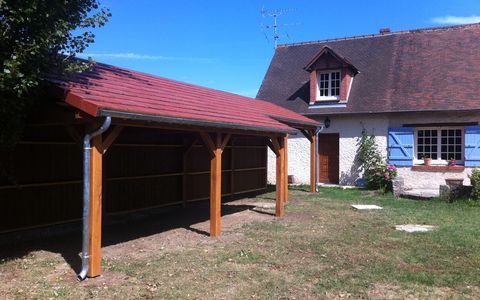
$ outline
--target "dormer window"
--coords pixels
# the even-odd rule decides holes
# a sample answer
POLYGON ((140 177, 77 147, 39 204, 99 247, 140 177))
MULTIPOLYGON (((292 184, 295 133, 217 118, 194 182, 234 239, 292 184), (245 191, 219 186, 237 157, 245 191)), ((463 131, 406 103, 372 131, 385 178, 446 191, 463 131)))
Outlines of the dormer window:
POLYGON ((317 72, 317 80, 318 84, 317 97, 318 100, 338 100, 340 96, 341 73, 338 69, 333 71, 327 71, 317 72))
POLYGON ((310 105, 314 105, 318 102, 324 102, 330 106, 332 101, 338 102, 347 103, 354 76, 359 73, 358 69, 346 58, 337 53, 325 45, 312 59, 303 69, 310 73, 310 97, 309 101, 310 105))

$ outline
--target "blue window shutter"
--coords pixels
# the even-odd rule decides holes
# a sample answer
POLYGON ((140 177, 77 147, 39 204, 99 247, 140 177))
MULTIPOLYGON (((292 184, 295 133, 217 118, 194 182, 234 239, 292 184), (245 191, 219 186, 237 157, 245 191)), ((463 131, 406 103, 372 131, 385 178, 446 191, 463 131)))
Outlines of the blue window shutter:
POLYGON ((390 164, 400 166, 413 166, 413 156, 414 134, 414 129, 410 127, 402 127, 400 128, 389 128, 388 137, 388 150, 389 155, 388 159, 390 164))
POLYGON ((480 126, 476 125, 476 126, 464 126, 465 141, 464 145, 465 161, 465 166, 468 167, 480 166, 480 126))

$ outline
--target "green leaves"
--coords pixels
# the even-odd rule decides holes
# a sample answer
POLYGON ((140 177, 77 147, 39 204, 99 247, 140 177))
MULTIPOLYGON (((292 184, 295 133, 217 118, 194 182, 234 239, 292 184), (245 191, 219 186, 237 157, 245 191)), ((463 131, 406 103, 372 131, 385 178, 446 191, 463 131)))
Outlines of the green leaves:
POLYGON ((93 65, 92 61, 81 61, 72 59, 76 54, 85 51, 90 44, 94 42, 95 35, 88 29, 104 26, 111 16, 109 10, 105 8, 100 8, 99 0, 0 0, 0 118, 3 124, 0 128, 0 147, 5 146, 5 142, 11 143, 12 139, 8 135, 19 135, 15 131, 33 103, 32 99, 38 98, 42 81, 49 72, 80 72, 88 69, 93 65), (11 101, 6 99, 16 99, 11 101))
POLYGON ((78 68, 69 65, 79 65, 74 60, 64 60, 62 54, 73 56, 84 51, 94 40, 95 36, 89 29, 105 25, 111 15, 108 9, 100 7, 98 0, 25 0, 21 1, 11 0, 1 0, 0 5, 0 31, 2 35, 0 49, 1 72, 0 77, 0 94, 5 95, 15 95, 26 96, 33 93, 33 89, 49 70, 64 71, 78 68))

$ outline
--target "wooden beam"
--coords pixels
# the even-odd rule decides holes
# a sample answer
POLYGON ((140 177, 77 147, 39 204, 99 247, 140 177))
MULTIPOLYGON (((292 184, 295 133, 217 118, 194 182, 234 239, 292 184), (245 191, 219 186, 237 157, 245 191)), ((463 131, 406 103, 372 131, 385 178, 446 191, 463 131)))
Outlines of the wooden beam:
POLYGON ((316 188, 318 180, 317 167, 317 155, 316 150, 317 152, 317 146, 318 140, 317 142, 317 137, 313 131, 313 134, 311 134, 312 140, 310 144, 310 192, 314 193, 315 191, 316 193, 316 188))
POLYGON ((313 131, 309 130, 300 129, 300 130, 305 137, 311 142, 312 142, 312 132, 313 131))
POLYGON ((211 156, 213 156, 213 152, 215 151, 216 147, 216 146, 211 136, 207 132, 201 131, 199 133, 207 149, 211 156))
POLYGON ((273 149, 272 147, 272 151, 276 154, 277 158, 280 154, 279 152, 280 146, 279 140, 281 140, 282 139, 274 136, 273 135, 270 139, 273 149))
POLYGON ((285 203, 288 202, 288 135, 287 135, 283 138, 284 142, 285 153, 284 157, 285 163, 285 167, 284 182, 285 180, 284 187, 285 191, 284 192, 284 201, 285 203))
POLYGON ((104 139, 102 147, 103 147, 103 154, 107 153, 106 152, 113 143, 117 138, 123 129, 125 127, 121 126, 117 125, 118 126, 114 126, 112 130, 108 132, 108 133, 104 139))
POLYGON ((225 135, 222 140, 221 143, 220 147, 222 150, 223 151, 227 144, 230 139, 231 135, 230 133, 229 133, 225 135))
POLYGON ((279 146, 279 154, 276 159, 276 217, 284 217, 284 200, 285 190, 284 186, 285 182, 285 153, 284 140, 281 138, 277 143, 279 146))
POLYGON ((210 162, 210 170, 211 168, 210 177, 210 236, 219 236, 221 233, 221 171, 222 149, 219 147, 221 143, 217 143, 213 152, 213 155, 210 162))
POLYGON ((266 141, 267 146, 273 151, 276 156, 279 156, 278 149, 279 148, 275 148, 275 146, 273 144, 271 139, 267 138, 266 141))
POLYGON ((162 129, 167 130, 171 130, 179 132, 197 132, 201 131, 206 132, 216 132, 229 133, 242 136, 259 136, 264 137, 273 135, 280 136, 286 133, 276 133, 265 131, 248 130, 229 128, 208 127, 204 126, 184 125, 162 123, 149 121, 135 120, 130 120, 124 119, 114 118, 112 122, 116 125, 121 125, 125 127, 141 127, 162 129))
POLYGON ((90 181, 91 185, 90 192, 90 212, 89 253, 90 257, 89 264, 89 269, 87 275, 89 277, 95 277, 101 275, 101 246, 102 224, 102 159, 103 149, 102 136, 100 135, 93 138, 92 142, 91 157, 91 168, 90 181))

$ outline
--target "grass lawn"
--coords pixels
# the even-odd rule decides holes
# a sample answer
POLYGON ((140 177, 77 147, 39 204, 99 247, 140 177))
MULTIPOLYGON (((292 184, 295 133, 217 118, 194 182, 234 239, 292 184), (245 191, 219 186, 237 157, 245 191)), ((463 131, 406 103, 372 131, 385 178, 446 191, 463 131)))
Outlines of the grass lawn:
MULTIPOLYGON (((62 257, 44 251, 32 252, 20 258, 0 261, 0 297, 24 299, 29 298, 67 298, 136 299, 141 298, 180 299, 291 299, 338 298, 480 298, 480 208, 468 206, 464 201, 451 204, 436 200, 430 201, 396 200, 390 195, 382 195, 369 191, 322 188, 318 194, 307 193, 305 188, 290 189, 290 201, 286 207, 286 215, 284 219, 267 218, 261 221, 246 222, 234 231, 226 231, 221 239, 206 238, 194 243, 172 249, 162 247, 155 251, 142 251, 143 255, 125 257, 120 253, 105 255, 103 263, 104 273, 102 277, 78 283, 73 272, 62 257), (428 233, 409 233, 394 231, 394 225, 410 223, 436 225, 439 229, 428 233), (360 212, 350 209, 350 204, 378 204, 384 207, 383 211, 360 212), (67 270, 62 273, 55 270, 67 270)), ((273 203, 274 192, 247 201, 273 203)), ((132 251, 139 251, 135 239, 125 243, 133 244, 132 251)))

